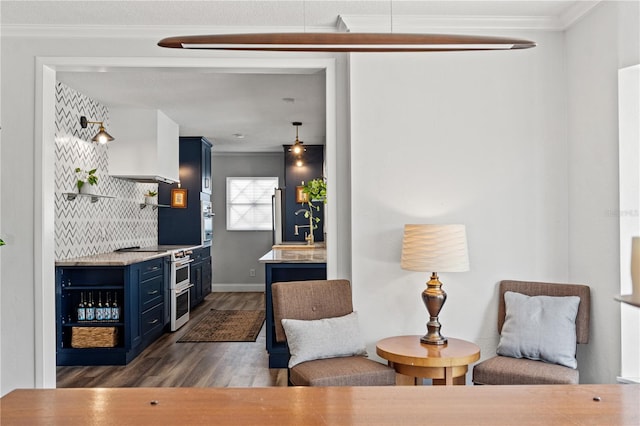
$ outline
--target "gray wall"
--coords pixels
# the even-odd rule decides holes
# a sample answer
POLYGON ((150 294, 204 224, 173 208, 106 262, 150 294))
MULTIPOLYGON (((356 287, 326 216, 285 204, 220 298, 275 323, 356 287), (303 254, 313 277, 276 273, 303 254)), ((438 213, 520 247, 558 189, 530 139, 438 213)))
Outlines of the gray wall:
POLYGON ((213 184, 213 191, 212 200, 215 214, 214 223, 214 237, 212 250, 213 266, 213 291, 263 291, 265 281, 264 264, 259 264, 258 259, 270 250, 272 245, 272 231, 226 231, 226 177, 264 177, 277 176, 281 187, 284 181, 284 155, 280 153, 222 153, 218 154, 214 152, 212 162, 213 184), (250 276, 250 269, 255 269, 256 277, 250 276))

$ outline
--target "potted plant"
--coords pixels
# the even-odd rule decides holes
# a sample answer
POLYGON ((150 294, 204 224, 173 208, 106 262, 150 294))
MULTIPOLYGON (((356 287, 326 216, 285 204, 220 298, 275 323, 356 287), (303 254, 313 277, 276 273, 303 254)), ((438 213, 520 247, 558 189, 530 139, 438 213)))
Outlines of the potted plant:
POLYGON ((89 194, 93 194, 94 190, 93 186, 98 184, 98 178, 95 174, 97 169, 93 169, 88 171, 80 168, 75 168, 76 178, 76 184, 79 193, 89 194))
POLYGON ((0 240, 0 246, 6 245, 5 244, 5 243, 1 238, 0 240))
POLYGON ((321 218, 315 217, 314 218, 313 211, 320 211, 320 206, 315 205, 314 202, 319 202, 326 203, 326 180, 323 178, 317 178, 307 182, 303 187, 302 191, 307 195, 307 199, 306 203, 308 206, 309 210, 305 212, 304 216, 309 219, 309 235, 307 240, 309 244, 314 244, 314 237, 313 230, 317 229, 321 218))
POLYGON ((144 194, 145 200, 145 204, 157 204, 154 202, 154 198, 157 196, 158 192, 157 191, 149 190, 144 194))

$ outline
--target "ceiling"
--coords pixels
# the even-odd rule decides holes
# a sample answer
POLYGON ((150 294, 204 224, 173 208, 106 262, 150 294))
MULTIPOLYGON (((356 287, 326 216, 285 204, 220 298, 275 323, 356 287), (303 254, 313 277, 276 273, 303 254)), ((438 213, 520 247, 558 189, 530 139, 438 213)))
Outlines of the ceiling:
MULTIPOLYGON (((157 1, 139 0, 117 1, 14 1, 2 0, 0 20, 4 35, 14 31, 62 33, 90 28, 92 34, 107 33, 113 38, 114 29, 123 34, 134 30, 145 34, 151 44, 166 36, 220 32, 336 31, 340 22, 357 23, 370 18, 378 18, 376 25, 393 19, 401 29, 402 23, 422 18, 428 20, 469 21, 470 16, 477 22, 548 22, 550 27, 567 26, 597 2, 573 1, 442 1, 366 0, 344 1, 311 0, 225 1, 157 1)), ((205 136, 213 142, 215 152, 277 152, 295 139, 294 120, 304 123, 299 130, 300 139, 307 144, 323 144, 325 137, 325 113, 324 74, 234 74, 209 71, 169 70, 134 70, 123 72, 58 72, 59 81, 112 108, 145 108, 160 109, 180 125, 180 135, 205 136)))

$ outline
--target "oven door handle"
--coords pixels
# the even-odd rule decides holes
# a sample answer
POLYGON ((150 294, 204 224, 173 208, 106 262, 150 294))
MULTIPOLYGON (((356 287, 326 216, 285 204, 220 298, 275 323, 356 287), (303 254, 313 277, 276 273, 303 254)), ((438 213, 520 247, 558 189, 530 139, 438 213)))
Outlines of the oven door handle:
POLYGON ((183 261, 176 261, 175 264, 176 267, 181 267, 193 262, 195 260, 193 259, 189 259, 191 260, 183 261))
POLYGON ((176 295, 180 295, 189 290, 191 288, 196 286, 194 284, 190 284, 188 285, 175 290, 176 291, 176 295))

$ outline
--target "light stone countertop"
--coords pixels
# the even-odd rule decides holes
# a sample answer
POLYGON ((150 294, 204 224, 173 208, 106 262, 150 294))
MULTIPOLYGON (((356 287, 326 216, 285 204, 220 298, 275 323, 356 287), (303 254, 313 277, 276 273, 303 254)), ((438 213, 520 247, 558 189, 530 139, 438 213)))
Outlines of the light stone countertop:
POLYGON ((268 252, 259 259, 259 263, 326 263, 326 248, 315 248, 313 249, 275 249, 268 252))
POLYGON ((149 260, 170 255, 169 251, 163 252, 112 252, 80 257, 61 260, 56 261, 55 266, 125 266, 146 261, 149 260))
POLYGON ((189 245, 166 245, 164 251, 150 252, 110 252, 93 255, 74 258, 59 260, 55 262, 55 266, 125 266, 150 260, 170 255, 173 250, 194 250, 203 247, 202 245, 191 246, 189 245))

